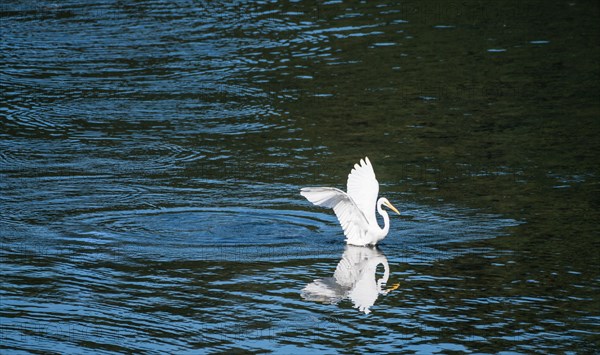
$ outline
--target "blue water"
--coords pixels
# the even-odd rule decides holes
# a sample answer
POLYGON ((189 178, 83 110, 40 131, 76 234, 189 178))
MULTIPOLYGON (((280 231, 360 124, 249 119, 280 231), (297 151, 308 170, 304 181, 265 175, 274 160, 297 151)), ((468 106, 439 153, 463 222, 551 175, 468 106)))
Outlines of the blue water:
POLYGON ((205 353, 242 351, 284 353, 595 353, 600 345, 597 170, 598 90, 598 4, 585 3, 521 4, 512 0, 489 3, 405 2, 398 4, 332 1, 328 2, 83 2, 3 2, 0 53, 0 353, 205 353), (301 186, 344 186, 352 165, 367 154, 374 165, 382 194, 401 210, 401 216, 392 217, 390 234, 377 248, 347 247, 333 211, 313 206, 298 193, 301 186))

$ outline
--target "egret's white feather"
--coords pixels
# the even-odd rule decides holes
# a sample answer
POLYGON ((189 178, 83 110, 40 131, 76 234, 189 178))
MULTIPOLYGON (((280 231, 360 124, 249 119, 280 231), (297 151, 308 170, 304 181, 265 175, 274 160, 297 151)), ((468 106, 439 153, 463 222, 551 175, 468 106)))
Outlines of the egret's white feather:
POLYGON ((316 205, 333 209, 343 229, 345 235, 347 239, 351 244, 362 245, 366 244, 365 238, 366 231, 369 227, 369 223, 363 213, 349 195, 342 191, 336 188, 326 187, 307 187, 301 189, 301 195, 311 202, 316 205))
POLYGON ((379 184, 376 179, 374 170, 367 156, 365 159, 361 159, 360 164, 355 164, 351 172, 348 176, 347 185, 347 194, 353 199, 355 203, 365 216, 370 224, 377 224, 375 212, 377 198, 379 190, 379 184))

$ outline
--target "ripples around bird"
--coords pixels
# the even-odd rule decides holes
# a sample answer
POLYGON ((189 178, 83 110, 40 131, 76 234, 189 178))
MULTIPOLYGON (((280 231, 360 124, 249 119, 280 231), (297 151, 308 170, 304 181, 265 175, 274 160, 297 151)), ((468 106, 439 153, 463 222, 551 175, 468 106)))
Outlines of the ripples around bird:
POLYGON ((354 328, 371 329, 369 323, 353 324, 354 315, 341 310, 354 307, 357 313, 374 313, 402 321, 403 314, 396 314, 384 297, 393 297, 391 290, 401 284, 398 294, 410 291, 405 279, 419 276, 402 265, 425 263, 458 254, 436 248, 436 240, 480 238, 493 235, 505 224, 487 216, 457 218, 453 211, 420 212, 417 206, 402 206, 413 213, 410 219, 398 222, 398 232, 388 237, 381 249, 365 247, 345 247, 337 222, 330 215, 303 211, 242 208, 172 208, 137 210, 87 212, 73 215, 57 225, 48 227, 6 227, 2 255, 5 286, 3 293, 3 312, 10 325, 4 328, 5 346, 33 351, 51 348, 66 352, 87 349, 114 351, 179 351, 209 344, 215 348, 231 349, 238 345, 261 348, 264 342, 285 344, 292 350, 301 348, 297 335, 310 329, 306 337, 317 336, 317 332, 352 332, 354 328), (324 308, 333 316, 316 319, 313 312, 324 308), (432 227, 427 221, 435 217, 439 225, 432 227), (25 346, 17 340, 23 337, 31 339, 25 346), (386 250, 393 256, 390 262, 384 254, 386 250), (134 346, 126 339, 139 339, 134 346), (334 329, 322 329, 330 323, 334 329), (421 234, 410 234, 419 229, 421 234))

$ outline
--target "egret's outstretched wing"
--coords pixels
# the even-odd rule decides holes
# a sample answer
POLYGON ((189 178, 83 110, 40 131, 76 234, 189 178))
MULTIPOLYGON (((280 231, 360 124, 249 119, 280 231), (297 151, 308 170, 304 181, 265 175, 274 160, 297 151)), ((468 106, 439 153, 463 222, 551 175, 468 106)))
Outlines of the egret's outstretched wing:
POLYGON ((360 244, 360 241, 363 240, 368 229, 368 222, 364 214, 358 207, 350 196, 344 192, 336 188, 324 187, 307 187, 301 189, 301 195, 311 202, 316 205, 333 209, 342 227, 345 235, 348 240, 354 244, 360 244))
POLYGON ((372 166, 367 156, 365 159, 361 159, 360 164, 355 164, 351 172, 348 176, 347 185, 347 193, 366 217, 369 224, 377 224, 375 215, 377 198, 379 189, 379 185, 372 166))

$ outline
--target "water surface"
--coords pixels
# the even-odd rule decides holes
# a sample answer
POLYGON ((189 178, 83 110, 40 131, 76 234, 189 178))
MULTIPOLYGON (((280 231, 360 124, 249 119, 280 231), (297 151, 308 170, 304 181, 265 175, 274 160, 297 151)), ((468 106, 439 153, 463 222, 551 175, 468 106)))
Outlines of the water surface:
POLYGON ((376 351, 406 353, 595 353, 600 346, 600 266, 598 234, 599 78, 600 9, 595 2, 429 2, 407 1, 396 5, 354 1, 245 2, 73 1, 56 3, 8 1, 0 5, 0 192, 0 347, 2 353, 227 352, 242 350, 283 353, 364 353, 376 351), (391 234, 376 248, 347 248, 333 212, 312 206, 298 194, 303 185, 343 186, 353 164, 366 155, 373 161, 382 193, 403 212, 392 220, 391 234))

